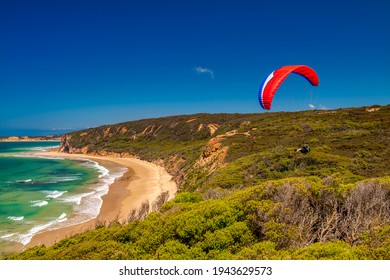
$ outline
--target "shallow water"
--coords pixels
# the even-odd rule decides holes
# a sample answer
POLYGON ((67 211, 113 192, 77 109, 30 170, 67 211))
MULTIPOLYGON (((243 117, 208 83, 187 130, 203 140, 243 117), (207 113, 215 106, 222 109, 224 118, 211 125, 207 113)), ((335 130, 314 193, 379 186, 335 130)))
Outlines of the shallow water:
POLYGON ((0 257, 17 243, 27 244, 34 235, 45 230, 81 223, 96 217, 99 212, 102 202, 101 196, 107 193, 108 187, 115 179, 123 174, 125 170, 120 168, 109 170, 92 161, 84 159, 74 160, 61 158, 41 157, 34 156, 31 152, 42 151, 59 144, 54 142, 0 142, 0 257))

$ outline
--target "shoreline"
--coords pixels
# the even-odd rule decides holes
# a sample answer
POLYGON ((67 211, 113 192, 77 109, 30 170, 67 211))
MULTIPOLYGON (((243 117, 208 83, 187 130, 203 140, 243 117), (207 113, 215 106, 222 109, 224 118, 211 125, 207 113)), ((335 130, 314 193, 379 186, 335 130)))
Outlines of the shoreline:
POLYGON ((128 169, 121 177, 119 177, 109 186, 108 193, 101 197, 103 202, 98 215, 94 218, 80 224, 44 231, 33 236, 29 243, 25 245, 20 244, 19 252, 28 248, 41 245, 50 246, 59 241, 65 238, 94 229, 97 224, 102 222, 109 223, 115 220, 122 222, 126 221, 129 215, 133 209, 139 209, 144 202, 148 201, 151 205, 162 192, 168 191, 170 200, 175 196, 177 189, 176 185, 164 168, 152 163, 133 158, 118 158, 106 156, 96 156, 81 154, 69 154, 57 152, 39 152, 33 154, 37 156, 54 157, 60 157, 72 159, 88 159, 96 162, 108 169, 120 166, 128 169))

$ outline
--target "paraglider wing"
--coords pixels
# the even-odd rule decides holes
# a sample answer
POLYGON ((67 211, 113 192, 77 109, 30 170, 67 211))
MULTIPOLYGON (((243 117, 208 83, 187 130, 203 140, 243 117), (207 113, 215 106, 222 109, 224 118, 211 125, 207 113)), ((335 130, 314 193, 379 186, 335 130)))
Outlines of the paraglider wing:
POLYGON ((283 81, 292 73, 298 74, 302 76, 308 80, 313 86, 318 86, 319 82, 319 79, 315 71, 311 68, 307 66, 303 65, 290 65, 288 66, 284 66, 272 72, 265 80, 260 88, 258 96, 259 102, 262 107, 267 110, 270 110, 273 98, 277 90, 283 81))

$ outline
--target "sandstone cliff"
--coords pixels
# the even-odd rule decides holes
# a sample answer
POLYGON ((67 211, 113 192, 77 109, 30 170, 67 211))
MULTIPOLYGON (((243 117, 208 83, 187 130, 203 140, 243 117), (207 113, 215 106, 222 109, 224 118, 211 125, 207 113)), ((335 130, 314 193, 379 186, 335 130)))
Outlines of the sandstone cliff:
MULTIPOLYGON (((351 172, 351 178, 362 176, 377 176, 383 174, 383 170, 389 170, 383 158, 390 154, 389 142, 390 138, 390 106, 351 108, 333 111, 313 111, 289 113, 237 114, 202 114, 175 116, 153 119, 147 119, 103 126, 67 134, 62 137, 60 151, 64 152, 121 157, 135 157, 161 165, 171 174, 181 190, 199 190, 211 182, 213 186, 224 187, 220 171, 225 168, 231 181, 245 178, 245 184, 253 183, 257 180, 274 177, 281 172, 295 176, 308 166, 312 166, 311 174, 315 174, 322 169, 318 166, 333 167, 340 158, 345 159, 342 167, 337 170, 346 173, 351 172), (308 156, 300 158, 295 152, 303 143, 309 144, 312 149, 308 156)), ((328 175, 333 174, 328 170, 328 175)))

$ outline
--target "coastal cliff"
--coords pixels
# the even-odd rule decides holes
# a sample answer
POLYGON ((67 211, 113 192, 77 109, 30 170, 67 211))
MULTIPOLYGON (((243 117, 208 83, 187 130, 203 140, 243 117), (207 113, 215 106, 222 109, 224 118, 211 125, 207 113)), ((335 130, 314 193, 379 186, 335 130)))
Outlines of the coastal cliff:
POLYGON ((130 122, 84 130, 64 135, 61 139, 61 144, 58 151, 75 154, 84 154, 105 156, 138 158, 156 163, 166 168, 169 173, 173 175, 176 183, 181 184, 193 168, 202 169, 204 173, 211 173, 223 166, 227 155, 228 145, 222 143, 225 131, 232 128, 230 122, 245 118, 245 115, 231 114, 219 114, 215 115, 205 114, 178 116, 130 122))
MULTIPOLYGON (((133 157, 156 163, 167 169, 182 190, 196 190, 205 187, 219 177, 219 169, 226 168, 238 160, 252 157, 263 164, 276 173, 262 171, 254 175, 246 175, 242 180, 247 183, 253 183, 261 179, 282 178, 287 174, 281 171, 293 171, 291 176, 299 175, 297 167, 314 168, 311 174, 321 174, 322 168, 334 161, 334 157, 344 158, 346 169, 352 173, 347 176, 353 180, 360 177, 374 177, 382 174, 386 168, 385 157, 390 156, 389 143, 389 106, 369 107, 323 111, 311 111, 291 113, 235 114, 202 114, 175 116, 153 119, 147 119, 103 126, 70 133, 62 136, 60 148, 61 152, 120 157, 133 157), (313 152, 302 159, 292 152, 305 143, 311 145, 313 152), (311 159, 314 153, 317 153, 315 158, 311 159)), ((257 170, 256 164, 248 163, 247 168, 257 170)))
POLYGON ((128 224, 111 223, 110 227, 99 227, 95 230, 61 241, 53 247, 35 247, 11 258, 22 259, 291 259, 390 259, 390 140, 390 105, 330 110, 252 114, 199 114, 142 120, 98 127, 66 134, 62 138, 60 150, 64 152, 123 157, 135 157, 161 165, 172 175, 178 186, 178 193, 174 200, 164 204, 160 210, 149 215, 142 221, 129 220, 128 224), (311 147, 309 152, 301 153, 298 149, 305 144, 311 147))

